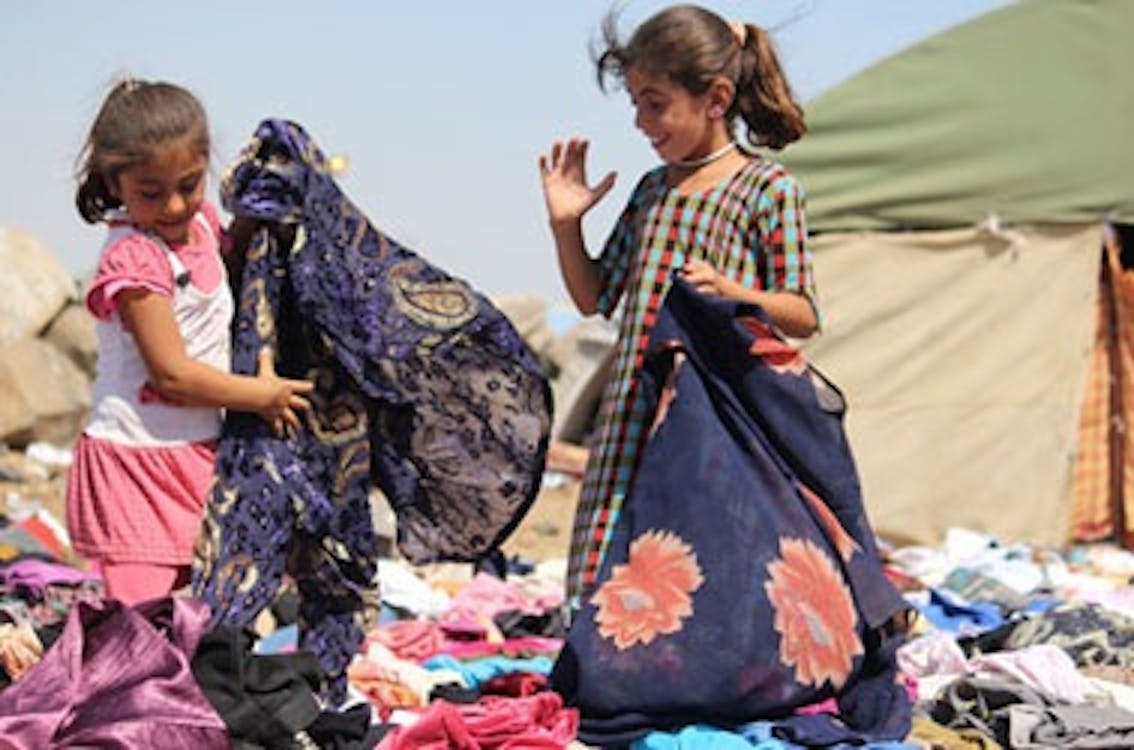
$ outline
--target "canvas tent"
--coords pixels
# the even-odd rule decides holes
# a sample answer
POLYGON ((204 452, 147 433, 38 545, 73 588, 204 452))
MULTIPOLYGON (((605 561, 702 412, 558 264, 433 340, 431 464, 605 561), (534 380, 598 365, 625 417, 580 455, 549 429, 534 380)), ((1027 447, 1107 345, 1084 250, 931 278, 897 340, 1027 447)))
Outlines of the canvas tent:
POLYGON ((885 537, 933 543, 951 526, 985 530, 1004 540, 1059 544, 1076 534, 1126 533, 1123 501, 1134 505, 1134 450, 1124 447, 1122 388, 1109 389, 1109 376, 1128 377, 1124 316, 1126 273, 1112 272, 1102 245, 1109 226, 1134 223, 1134 156, 1124 136, 1134 119, 1134 76, 1128 41, 1134 33, 1134 3, 1129 0, 1023 0, 936 35, 871 67, 806 105, 810 134, 779 156, 799 176, 806 190, 825 332, 807 345, 811 360, 841 388, 849 401, 847 424, 872 522, 885 537))

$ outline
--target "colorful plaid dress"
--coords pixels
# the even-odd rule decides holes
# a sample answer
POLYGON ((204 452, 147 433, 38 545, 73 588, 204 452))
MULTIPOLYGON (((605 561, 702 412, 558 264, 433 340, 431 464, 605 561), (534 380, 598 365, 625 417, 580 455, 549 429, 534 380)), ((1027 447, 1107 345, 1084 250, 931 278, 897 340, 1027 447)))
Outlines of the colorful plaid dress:
POLYGON ((689 260, 705 260, 733 280, 755 289, 801 292, 816 302, 810 255, 805 246, 804 192, 791 173, 778 163, 756 158, 715 188, 684 194, 665 185, 665 166, 651 171, 640 180, 608 239, 600 258, 601 289, 597 310, 609 318, 625 296, 613 374, 605 389, 598 416, 599 426, 582 486, 572 537, 567 585, 568 602, 577 610, 582 597, 589 594, 632 482, 649 415, 637 386, 645 346, 674 273, 689 260))

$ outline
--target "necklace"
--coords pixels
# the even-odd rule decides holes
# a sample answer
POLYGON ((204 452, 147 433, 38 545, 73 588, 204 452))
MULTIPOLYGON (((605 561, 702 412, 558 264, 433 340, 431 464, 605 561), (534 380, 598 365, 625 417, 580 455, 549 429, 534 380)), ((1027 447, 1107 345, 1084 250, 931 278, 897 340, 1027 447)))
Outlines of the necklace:
POLYGON ((717 160, 738 146, 735 141, 730 141, 721 148, 705 156, 696 159, 686 160, 681 160, 669 162, 670 165, 682 168, 697 168, 705 165, 717 160))

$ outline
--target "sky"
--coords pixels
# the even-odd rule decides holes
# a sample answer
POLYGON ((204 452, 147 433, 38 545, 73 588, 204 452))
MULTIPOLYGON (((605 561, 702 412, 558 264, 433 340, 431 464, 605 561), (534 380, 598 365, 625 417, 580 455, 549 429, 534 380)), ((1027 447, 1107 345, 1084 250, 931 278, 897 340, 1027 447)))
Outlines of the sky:
MULTIPOLYGON (((74 208, 74 167, 88 128, 109 86, 124 75, 175 82, 197 93, 209 114, 214 144, 210 197, 216 201, 216 180, 263 118, 280 116, 301 124, 327 154, 346 156, 350 169, 338 179, 344 191, 382 231, 437 266, 491 296, 540 294, 554 310, 569 310, 547 224, 536 163, 556 139, 577 136, 591 140, 588 170, 593 181, 613 169, 620 175, 612 192, 584 218, 584 233, 592 255, 598 250, 638 176, 657 163, 649 145, 633 126, 633 114, 624 91, 598 89, 589 50, 611 0, 481 0, 477 2, 390 1, 202 0, 182 6, 139 0, 5 0, 0 7, 0 169, 0 225, 21 227, 47 245, 77 278, 94 266, 104 230, 83 223, 74 208)), ((937 31, 1007 4, 1009 0, 707 0, 702 4, 731 20, 756 22, 771 31, 797 99, 806 103, 855 73, 937 31)), ((669 3, 652 0, 620 0, 623 32, 669 3)))

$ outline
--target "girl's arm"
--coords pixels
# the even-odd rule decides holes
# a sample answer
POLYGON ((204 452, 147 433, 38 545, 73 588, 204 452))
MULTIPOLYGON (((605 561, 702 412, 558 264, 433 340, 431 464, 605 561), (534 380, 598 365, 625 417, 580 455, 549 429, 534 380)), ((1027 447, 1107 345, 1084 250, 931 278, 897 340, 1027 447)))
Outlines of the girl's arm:
POLYGON ((231 374, 194 359, 187 354, 169 298, 144 289, 133 288, 120 291, 115 298, 124 323, 132 333, 149 371, 153 388, 164 397, 187 405, 220 407, 258 414, 279 433, 287 426, 299 428, 297 412, 309 409, 309 402, 301 395, 313 391, 314 384, 309 381, 280 378, 275 374, 269 350, 261 353, 259 373, 255 377, 231 374))
POLYGON ((817 331, 818 322, 815 310, 810 300, 803 294, 791 291, 764 291, 746 287, 719 274, 713 266, 703 261, 690 260, 682 270, 684 278, 701 292, 739 301, 757 304, 763 309, 770 319, 785 335, 795 338, 807 338, 817 331))
POLYGON ((558 141, 553 144, 550 155, 541 155, 539 161, 541 180, 551 228, 556 245, 559 267, 566 287, 574 303, 581 313, 588 315, 595 313, 600 292, 600 280, 597 263, 587 252, 581 226, 583 215, 609 192, 617 176, 611 171, 593 189, 586 184, 585 159, 589 142, 582 139, 571 139, 566 142, 558 141))

